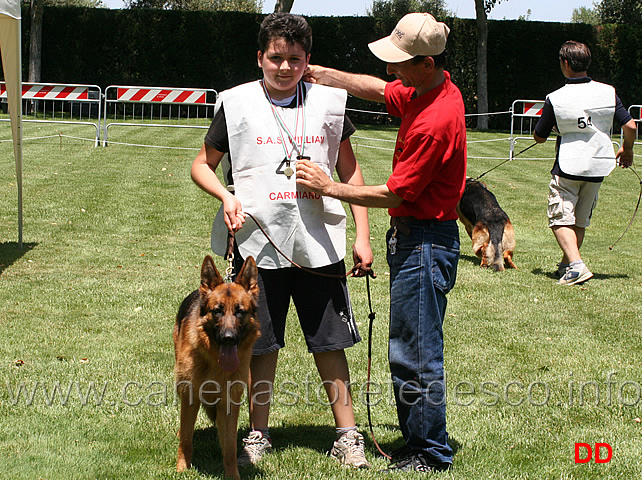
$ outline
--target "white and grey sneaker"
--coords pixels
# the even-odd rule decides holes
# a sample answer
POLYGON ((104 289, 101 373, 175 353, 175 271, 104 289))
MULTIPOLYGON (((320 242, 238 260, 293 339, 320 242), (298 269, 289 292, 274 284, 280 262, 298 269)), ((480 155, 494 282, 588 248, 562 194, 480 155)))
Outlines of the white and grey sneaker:
POLYGON ((356 468, 369 468, 370 466, 365 456, 364 447, 364 440, 362 435, 356 431, 352 430, 343 434, 339 439, 335 441, 329 455, 334 458, 343 465, 350 466, 356 468))
POLYGON ((585 282, 586 281, 593 277, 593 275, 586 266, 587 265, 582 264, 580 268, 569 267, 564 275, 560 279, 556 284, 563 285, 572 285, 585 282))
POLYGON ((272 449, 272 445, 269 439, 264 437, 260 431, 251 431, 247 437, 243 439, 244 446, 242 451, 237 460, 239 466, 253 465, 259 462, 265 453, 266 453, 272 449))

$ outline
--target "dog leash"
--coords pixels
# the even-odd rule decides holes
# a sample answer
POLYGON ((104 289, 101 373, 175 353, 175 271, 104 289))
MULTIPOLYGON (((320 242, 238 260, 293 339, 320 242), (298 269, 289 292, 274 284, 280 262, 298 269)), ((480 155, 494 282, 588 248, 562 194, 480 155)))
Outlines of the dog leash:
POLYGON ((369 276, 366 276, 367 296, 368 300, 369 314, 368 348, 367 367, 366 395, 367 413, 370 433, 373 442, 378 451, 386 458, 390 460, 392 459, 391 455, 387 454, 380 446, 377 441, 374 432, 371 413, 370 390, 372 351, 373 324, 376 315, 372 308, 371 295, 369 283, 369 276))
POLYGON ((612 250, 613 248, 619 241, 628 231, 632 224, 637 214, 640 204, 642 197, 642 179, 632 166, 627 168, 634 173, 638 180, 640 184, 640 191, 635 209, 634 210, 632 217, 623 233, 620 236, 610 247, 609 245, 609 250, 612 250))
POLYGON ((535 141, 534 143, 525 148, 516 154, 513 155, 499 164, 475 178, 474 180, 478 180, 487 174, 503 165, 504 164, 512 160, 516 157, 528 150, 538 144, 535 141))
MULTIPOLYGON (((251 218, 268 241, 276 251, 295 267, 314 275, 329 278, 345 278, 352 274, 362 269, 362 264, 360 263, 355 264, 349 271, 344 274, 329 274, 301 266, 288 257, 276 244, 271 238, 263 227, 251 213, 247 212, 242 212, 251 218)), ((370 276, 375 279, 377 277, 371 267, 363 267, 363 271, 365 272, 367 277, 370 276)))

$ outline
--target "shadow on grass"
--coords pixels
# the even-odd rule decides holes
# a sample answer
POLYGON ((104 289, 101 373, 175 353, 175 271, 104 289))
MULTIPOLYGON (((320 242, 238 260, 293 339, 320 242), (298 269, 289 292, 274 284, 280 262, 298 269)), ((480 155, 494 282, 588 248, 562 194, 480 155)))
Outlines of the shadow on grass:
POLYGON ((546 271, 540 268, 536 268, 531 271, 534 275, 543 276, 554 280, 558 280, 559 278, 557 274, 557 271, 546 271))
POLYGON ((23 243, 23 249, 19 248, 18 242, 2 242, 0 245, 0 276, 4 271, 4 270, 14 263, 30 250, 36 247, 38 243, 23 243))
MULTIPOLYGON (((334 425, 300 425, 284 427, 270 427, 270 434, 275 450, 284 450, 294 448, 306 448, 317 452, 323 455, 327 454, 336 438, 334 425)), ((192 462, 194 468, 203 474, 223 477, 223 462, 216 427, 212 426, 204 429, 199 429, 194 432, 193 443, 194 448, 192 462)), ((367 426, 363 425, 360 430, 363 435, 366 446, 366 454, 368 458, 382 457, 374 444, 367 426)), ((403 446, 405 443, 399 430, 398 439, 387 442, 378 442, 383 451, 388 454, 403 446)), ((259 466, 241 467, 242 478, 253 478, 262 477, 264 473, 259 466)), ((462 445, 451 436, 449 439, 449 443, 455 454, 461 449, 462 445)), ((388 424, 383 425, 379 424, 375 427, 398 432, 398 425, 388 424)), ((247 430, 239 430, 237 449, 241 449, 241 437, 247 434, 247 430)))
MULTIPOLYGON (((398 425, 386 424, 388 425, 379 425, 379 427, 384 427, 389 430, 394 430, 398 431, 399 438, 397 440, 386 442, 378 442, 383 452, 389 455, 396 450, 405 446, 405 441, 400 433, 398 425)), ((367 447, 366 452, 370 451, 375 452, 377 457, 382 456, 374 444, 369 430, 364 429, 363 433, 367 447)), ((462 445, 450 434, 447 442, 452 449, 454 456, 461 449, 462 445)))
MULTIPOLYGON (((626 274, 619 274, 597 273, 593 272, 593 277, 587 281, 588 284, 592 280, 597 280, 620 279, 627 279, 630 277, 626 274)), ((532 269, 532 273, 535 275, 544 276, 554 280, 558 280, 559 278, 556 271, 545 271, 540 268, 532 269)))
POLYGON ((478 266, 481 264, 481 260, 475 256, 474 255, 470 255, 460 254, 460 261, 464 260, 465 261, 472 263, 478 266))

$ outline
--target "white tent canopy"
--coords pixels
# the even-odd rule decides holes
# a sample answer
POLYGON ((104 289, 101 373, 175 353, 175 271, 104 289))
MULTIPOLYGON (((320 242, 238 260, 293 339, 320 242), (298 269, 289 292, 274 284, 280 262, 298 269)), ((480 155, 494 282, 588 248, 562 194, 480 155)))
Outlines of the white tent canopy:
POLYGON ((2 64, 6 86, 9 109, 11 120, 18 191, 18 242, 21 249, 22 247, 22 149, 22 104, 21 100, 22 94, 21 68, 22 64, 21 57, 21 13, 19 0, 0 0, 0 48, 2 56, 2 64))

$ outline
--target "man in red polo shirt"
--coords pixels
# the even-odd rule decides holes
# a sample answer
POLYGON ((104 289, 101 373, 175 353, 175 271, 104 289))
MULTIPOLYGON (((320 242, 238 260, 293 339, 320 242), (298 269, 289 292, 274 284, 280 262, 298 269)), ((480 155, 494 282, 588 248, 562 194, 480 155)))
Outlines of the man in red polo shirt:
POLYGON ((353 74, 319 66, 310 66, 307 80, 345 89, 353 95, 386 104, 388 113, 402 119, 396 142, 392 174, 384 185, 356 186, 334 182, 312 161, 299 161, 296 167, 297 183, 321 194, 362 206, 389 208, 391 227, 387 234, 387 258, 390 269, 390 323, 389 360, 400 426, 406 444, 395 453, 389 470, 430 472, 450 468, 453 457, 446 430, 445 381, 443 367, 443 323, 447 301, 446 295, 454 286, 459 256, 459 235, 455 208, 464 190, 466 173, 466 136, 463 99, 459 90, 451 81, 449 72, 445 71, 445 49, 449 28, 426 13, 413 13, 402 17, 391 35, 370 44, 371 51, 387 64, 387 72, 398 79, 389 83, 375 77, 353 74))

